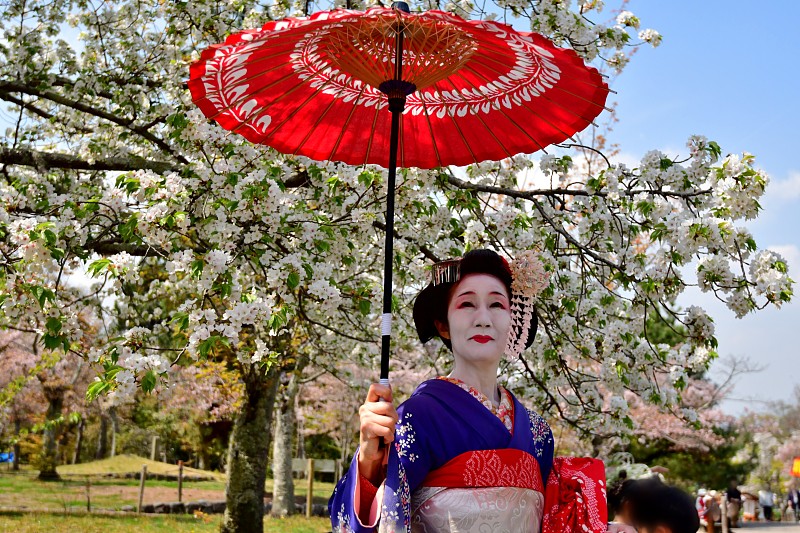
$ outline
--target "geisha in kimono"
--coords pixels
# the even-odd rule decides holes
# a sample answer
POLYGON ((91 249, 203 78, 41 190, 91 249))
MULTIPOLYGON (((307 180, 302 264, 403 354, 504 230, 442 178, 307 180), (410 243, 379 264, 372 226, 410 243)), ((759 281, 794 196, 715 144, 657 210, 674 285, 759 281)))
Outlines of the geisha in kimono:
POLYGON ((328 504, 334 532, 530 532, 605 531, 605 490, 600 462, 576 463, 554 461, 554 440, 548 423, 539 415, 527 409, 497 381, 497 370, 504 353, 515 356, 532 343, 538 326, 532 298, 547 284, 545 272, 531 251, 510 263, 491 250, 473 250, 461 259, 434 264, 433 280, 417 297, 412 314, 422 343, 438 337, 453 351, 454 360, 451 374, 421 383, 411 397, 394 410, 390 387, 373 383, 360 410, 360 446, 347 473, 339 482, 328 504), (560 470, 571 472, 567 483, 575 486, 564 492, 560 470))

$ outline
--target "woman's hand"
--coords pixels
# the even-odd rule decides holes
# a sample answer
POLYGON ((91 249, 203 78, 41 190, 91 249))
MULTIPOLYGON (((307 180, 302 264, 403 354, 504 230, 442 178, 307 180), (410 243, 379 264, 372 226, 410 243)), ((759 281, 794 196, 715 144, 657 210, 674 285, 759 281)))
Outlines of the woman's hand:
POLYGON ((377 384, 371 384, 365 402, 359 409, 360 425, 360 446, 358 458, 359 472, 374 485, 378 486, 383 480, 384 474, 382 466, 385 451, 382 445, 383 443, 390 444, 394 439, 395 430, 398 420, 398 415, 392 403, 392 392, 389 386, 377 384))

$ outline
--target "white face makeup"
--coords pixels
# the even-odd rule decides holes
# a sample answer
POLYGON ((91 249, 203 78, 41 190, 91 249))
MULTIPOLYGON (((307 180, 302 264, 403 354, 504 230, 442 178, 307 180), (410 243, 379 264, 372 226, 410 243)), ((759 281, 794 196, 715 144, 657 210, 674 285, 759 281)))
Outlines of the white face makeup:
POLYGON ((448 308, 449 329, 445 334, 450 340, 457 365, 462 362, 471 365, 483 366, 487 364, 497 364, 501 358, 505 349, 511 322, 510 303, 505 285, 496 277, 485 274, 470 274, 461 279, 452 292, 448 308))

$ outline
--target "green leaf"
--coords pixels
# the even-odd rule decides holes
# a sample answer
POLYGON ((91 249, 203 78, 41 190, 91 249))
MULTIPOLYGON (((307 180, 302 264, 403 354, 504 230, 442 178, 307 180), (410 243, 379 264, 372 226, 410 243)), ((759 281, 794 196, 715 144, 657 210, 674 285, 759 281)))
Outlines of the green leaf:
POLYGON ((62 346, 64 340, 62 336, 58 335, 54 335, 50 333, 45 333, 42 338, 43 343, 48 350, 54 350, 62 346))
POLYGON ((120 236, 127 242, 133 241, 137 239, 136 231, 138 224, 138 218, 136 214, 132 214, 126 222, 119 224, 118 229, 120 236))
POLYGON ((175 312, 170 322, 173 324, 176 324, 179 330, 185 330, 188 328, 189 320, 189 314, 185 312, 175 312))
POLYGON ((151 368, 141 379, 141 387, 144 392, 148 393, 153 391, 157 382, 157 377, 154 371, 151 368))
POLYGON ((48 246, 53 246, 57 242, 58 238, 56 234, 51 230, 47 228, 44 232, 44 234, 45 240, 48 246))
POLYGON ((721 154, 721 148, 718 144, 718 143, 714 141, 710 141, 707 145, 707 151, 711 154, 716 157, 719 157, 721 154))
POLYGON ((201 276, 204 266, 204 262, 201 258, 196 260, 191 263, 191 271, 193 277, 198 278, 201 276))
POLYGON ((49 317, 46 323, 46 328, 51 332, 58 334, 62 327, 62 322, 60 318, 54 317, 49 317))
POLYGON ((287 284, 290 289, 295 289, 299 285, 300 279, 299 273, 295 272, 292 272, 288 275, 287 280, 287 284))
POLYGON ((230 341, 226 338, 217 335, 213 335, 199 344, 198 348, 198 352, 201 357, 207 358, 209 354, 214 352, 217 348, 219 343, 230 348, 230 341))
POLYGON ((88 265, 87 269, 92 277, 97 277, 101 272, 109 267, 113 262, 109 259, 102 258, 104 259, 99 259, 92 262, 88 265))
POLYGON ((90 384, 88 388, 86 393, 86 397, 87 401, 91 402, 101 395, 111 390, 111 385, 108 381, 99 380, 101 381, 96 381, 90 384))
POLYGON ((46 301, 51 301, 51 302, 55 300, 55 295, 53 291, 40 286, 34 285, 29 285, 27 288, 30 293, 34 296, 43 310, 46 301))
POLYGON ((60 261, 65 255, 65 250, 61 248, 54 247, 50 249, 50 251, 51 257, 57 261, 60 261))
POLYGON ((361 313, 361 314, 365 316, 369 314, 371 307, 371 303, 369 300, 363 299, 359 301, 359 309, 361 313))

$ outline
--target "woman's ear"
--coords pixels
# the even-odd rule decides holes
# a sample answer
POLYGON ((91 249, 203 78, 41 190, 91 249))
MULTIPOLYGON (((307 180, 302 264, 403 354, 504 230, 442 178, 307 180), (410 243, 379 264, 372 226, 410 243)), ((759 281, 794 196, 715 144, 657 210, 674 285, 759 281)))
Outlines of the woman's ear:
POLYGON ((448 324, 438 320, 434 320, 434 325, 435 325, 440 336, 444 339, 450 339, 449 328, 448 324))

